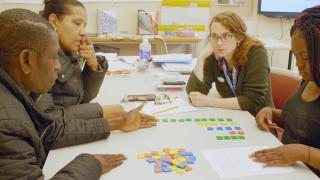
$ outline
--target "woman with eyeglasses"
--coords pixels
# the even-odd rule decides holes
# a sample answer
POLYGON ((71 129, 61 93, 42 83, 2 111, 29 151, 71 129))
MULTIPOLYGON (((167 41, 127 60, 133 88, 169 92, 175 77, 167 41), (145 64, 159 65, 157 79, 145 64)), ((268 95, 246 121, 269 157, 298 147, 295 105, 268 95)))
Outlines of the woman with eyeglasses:
POLYGON ((208 37, 209 43, 199 54, 196 65, 188 81, 187 88, 187 92, 193 105, 198 106, 207 106, 220 108, 244 110, 249 112, 255 116, 260 109, 266 106, 273 107, 273 103, 271 94, 269 72, 268 59, 266 50, 260 41, 250 37, 246 33, 247 28, 245 24, 239 16, 230 12, 224 12, 214 16, 210 23, 210 34, 208 37), (208 94, 214 81, 219 94, 212 95, 208 94))

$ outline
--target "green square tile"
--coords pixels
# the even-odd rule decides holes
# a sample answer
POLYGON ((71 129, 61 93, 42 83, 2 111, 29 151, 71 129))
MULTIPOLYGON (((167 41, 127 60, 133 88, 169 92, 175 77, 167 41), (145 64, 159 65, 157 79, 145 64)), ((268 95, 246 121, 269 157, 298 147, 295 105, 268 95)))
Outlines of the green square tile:
POLYGON ((229 136, 224 136, 224 138, 223 136, 224 140, 230 140, 232 138, 229 136))
POLYGON ((197 119, 196 117, 195 122, 200 122, 202 120, 198 118, 197 119))
POLYGON ((231 136, 232 141, 233 140, 237 140, 238 138, 238 136, 231 136))
POLYGON ((162 119, 162 122, 168 122, 168 119, 162 119))
POLYGON ((218 121, 224 121, 224 119, 222 118, 217 118, 218 121))
POLYGON ((188 122, 192 122, 192 119, 191 118, 187 118, 186 121, 188 122))
POLYGON ((243 136, 238 136, 239 139, 244 140, 246 138, 243 136))
POLYGON ((209 118, 209 121, 216 121, 216 119, 214 118, 209 118))
POLYGON ((206 122, 207 120, 207 118, 202 118, 201 121, 206 122))
POLYGON ((223 140, 223 136, 216 136, 216 139, 219 140, 223 140))
POLYGON ((232 118, 226 118, 226 121, 232 121, 232 118))
POLYGON ((179 122, 185 122, 185 119, 179 119, 179 122))
POLYGON ((170 119, 171 122, 176 122, 176 119, 170 119))

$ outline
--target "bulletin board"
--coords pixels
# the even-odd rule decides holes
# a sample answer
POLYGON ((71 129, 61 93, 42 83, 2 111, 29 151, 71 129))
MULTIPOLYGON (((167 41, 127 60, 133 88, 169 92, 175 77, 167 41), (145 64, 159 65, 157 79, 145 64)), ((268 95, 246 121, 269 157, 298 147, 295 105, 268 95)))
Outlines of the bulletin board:
POLYGON ((161 13, 161 23, 159 27, 159 31, 180 31, 180 30, 184 31, 191 28, 196 32, 205 32, 209 22, 211 2, 210 0, 162 0, 161 13))

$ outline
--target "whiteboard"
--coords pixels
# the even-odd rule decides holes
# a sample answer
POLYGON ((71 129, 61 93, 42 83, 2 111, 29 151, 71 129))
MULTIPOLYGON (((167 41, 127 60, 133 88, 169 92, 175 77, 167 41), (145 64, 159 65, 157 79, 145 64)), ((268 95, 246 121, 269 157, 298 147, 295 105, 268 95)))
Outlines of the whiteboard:
MULTIPOLYGON (((161 2, 161 0, 78 0, 81 2, 89 2, 87 3, 94 2, 161 2)), ((2 1, 6 3, 16 3, 33 4, 40 4, 44 1, 42 0, 27 0, 29 1, 23 0, 0 0, 1 3, 2 1)))

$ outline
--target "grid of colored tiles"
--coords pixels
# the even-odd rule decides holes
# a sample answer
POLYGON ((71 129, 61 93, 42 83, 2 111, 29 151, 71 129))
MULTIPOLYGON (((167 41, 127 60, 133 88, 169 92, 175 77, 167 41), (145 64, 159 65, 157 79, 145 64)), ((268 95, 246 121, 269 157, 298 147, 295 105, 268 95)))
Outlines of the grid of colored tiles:
POLYGON ((161 122, 179 122, 183 123, 188 122, 196 122, 198 126, 204 126, 206 127, 208 131, 212 131, 218 134, 216 137, 217 140, 244 140, 245 138, 245 134, 242 130, 238 123, 231 118, 225 118, 219 117, 217 118, 212 117, 208 118, 193 118, 195 119, 189 118, 183 118, 173 119, 175 118, 167 119, 163 119, 158 121, 161 122))
POLYGON ((205 122, 207 123, 199 122, 198 125, 201 126, 206 126, 206 127, 208 131, 212 131, 216 133, 216 140, 244 140, 245 138, 245 134, 242 130, 240 126, 238 126, 238 123, 234 121, 230 118, 217 118, 216 122, 205 122))
POLYGON ((233 125, 237 125, 236 122, 232 122, 232 119, 230 118, 222 119, 224 118, 215 118, 211 117, 211 118, 180 118, 174 119, 176 118, 164 119, 158 120, 158 122, 195 122, 202 123, 204 125, 208 125, 213 123, 214 124, 223 124, 227 125, 228 122, 233 125))
POLYGON ((190 165, 195 163, 196 159, 192 152, 188 152, 183 148, 165 148, 160 152, 156 151, 152 151, 151 153, 140 154, 136 157, 139 159, 146 159, 146 161, 153 165, 155 173, 163 173, 161 172, 168 173, 174 171, 179 174, 183 174, 192 170, 191 166, 190 165))

